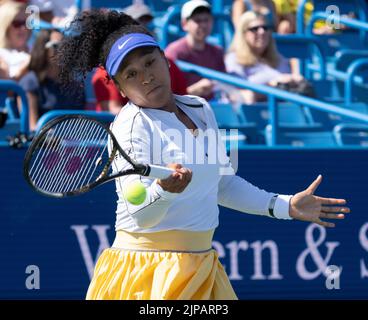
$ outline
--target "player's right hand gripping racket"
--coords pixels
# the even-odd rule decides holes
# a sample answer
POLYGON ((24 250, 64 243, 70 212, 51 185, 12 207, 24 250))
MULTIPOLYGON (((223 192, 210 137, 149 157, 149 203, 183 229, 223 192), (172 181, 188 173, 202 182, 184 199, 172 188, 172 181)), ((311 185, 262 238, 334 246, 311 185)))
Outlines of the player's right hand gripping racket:
POLYGON ((104 183, 121 176, 135 174, 161 179, 167 178, 174 170, 166 167, 137 163, 126 154, 119 145, 111 130, 98 121, 91 118, 79 115, 67 115, 56 118, 45 125, 33 140, 25 156, 24 165, 24 175, 29 184, 37 191, 45 195, 53 197, 64 197, 84 193, 104 183), (126 170, 110 175, 110 169, 112 162, 118 153, 132 166, 126 170), (108 152, 108 138, 111 138, 111 153, 108 152))

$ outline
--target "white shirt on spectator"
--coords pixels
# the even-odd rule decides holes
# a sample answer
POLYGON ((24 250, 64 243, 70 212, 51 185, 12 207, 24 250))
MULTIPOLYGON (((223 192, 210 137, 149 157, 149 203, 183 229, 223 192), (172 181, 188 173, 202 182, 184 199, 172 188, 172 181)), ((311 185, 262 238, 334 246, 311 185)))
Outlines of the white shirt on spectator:
POLYGON ((19 51, 15 49, 0 48, 0 59, 1 59, 8 65, 9 71, 9 76, 12 78, 18 75, 23 68, 29 63, 30 59, 30 54, 26 52, 22 51, 19 51))
POLYGON ((225 64, 227 72, 234 75, 238 76, 245 80, 247 80, 256 84, 262 84, 266 85, 271 81, 276 79, 282 74, 291 73, 291 70, 289 60, 281 56, 280 57, 280 61, 278 67, 274 68, 264 63, 258 63, 252 66, 244 66, 237 62, 235 52, 231 52, 226 55, 225 60, 225 64))

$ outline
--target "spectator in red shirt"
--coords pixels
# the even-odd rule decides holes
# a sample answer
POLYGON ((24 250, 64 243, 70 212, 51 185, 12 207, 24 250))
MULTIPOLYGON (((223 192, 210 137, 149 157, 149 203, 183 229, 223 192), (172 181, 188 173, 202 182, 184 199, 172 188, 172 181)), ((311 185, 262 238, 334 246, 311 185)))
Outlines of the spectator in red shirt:
MULTIPOLYGON (((186 36, 171 43, 165 51, 166 56, 174 61, 178 59, 208 68, 222 72, 226 72, 224 61, 224 55, 223 50, 219 47, 211 45, 206 42, 207 37, 211 34, 213 26, 213 17, 211 11, 211 7, 208 2, 201 0, 192 0, 185 3, 182 8, 181 13, 182 29, 187 32, 186 36)), ((187 89, 188 94, 200 96, 208 100, 213 98, 214 85, 213 81, 201 77, 197 75, 189 73, 185 73, 186 78, 188 85, 187 89)))

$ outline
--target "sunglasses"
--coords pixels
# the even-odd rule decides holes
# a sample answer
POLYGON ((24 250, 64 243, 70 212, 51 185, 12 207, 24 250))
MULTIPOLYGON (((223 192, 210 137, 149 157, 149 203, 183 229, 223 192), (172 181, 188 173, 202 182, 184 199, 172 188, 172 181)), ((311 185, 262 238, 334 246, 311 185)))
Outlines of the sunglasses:
POLYGON ((50 41, 52 40, 48 41, 45 45, 45 48, 48 49, 52 49, 57 50, 60 44, 60 42, 58 41, 50 41))
POLYGON ((26 21, 24 20, 14 20, 11 25, 15 28, 20 28, 24 26, 26 26, 26 21))
POLYGON ((269 31, 273 29, 271 26, 265 25, 260 25, 262 26, 258 26, 252 27, 247 29, 246 31, 250 31, 254 33, 257 32, 258 32, 259 29, 263 29, 265 32, 269 31))

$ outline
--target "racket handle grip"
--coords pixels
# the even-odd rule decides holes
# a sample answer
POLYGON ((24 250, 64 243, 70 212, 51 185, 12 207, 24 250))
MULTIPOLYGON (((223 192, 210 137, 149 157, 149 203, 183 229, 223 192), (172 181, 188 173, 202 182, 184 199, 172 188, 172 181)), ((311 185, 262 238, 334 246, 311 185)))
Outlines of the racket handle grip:
POLYGON ((149 165, 150 170, 148 174, 149 178, 150 177, 161 179, 165 179, 169 177, 175 170, 167 167, 153 165, 149 165))

